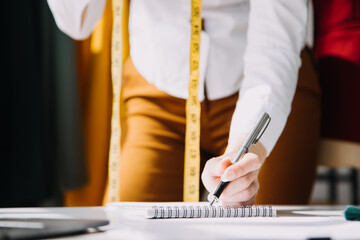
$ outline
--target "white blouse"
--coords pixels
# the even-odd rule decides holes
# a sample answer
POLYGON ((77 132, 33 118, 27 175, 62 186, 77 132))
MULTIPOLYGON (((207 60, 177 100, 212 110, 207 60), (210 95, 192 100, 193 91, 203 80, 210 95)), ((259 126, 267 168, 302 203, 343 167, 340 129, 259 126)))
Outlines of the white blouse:
MULTIPOLYGON (((204 90, 206 89, 207 98, 211 100, 227 97, 237 92, 240 94, 232 120, 227 151, 235 151, 239 145, 239 136, 248 133, 263 111, 270 114, 272 121, 260 141, 270 153, 284 128, 289 113, 297 82, 298 70, 301 64, 300 52, 304 45, 308 11, 307 4, 308 0, 203 0, 202 18, 204 19, 204 29, 201 34, 199 98, 200 101, 204 99, 204 90)), ((159 89, 173 96, 184 99, 188 97, 191 1, 187 0, 131 0, 129 24, 130 44, 130 55, 137 70, 147 81, 153 84, 159 89)), ((104 11, 105 0, 47 0, 59 28, 74 39, 84 39, 90 35, 104 11), (87 5, 88 8, 82 23, 82 13, 87 5)))

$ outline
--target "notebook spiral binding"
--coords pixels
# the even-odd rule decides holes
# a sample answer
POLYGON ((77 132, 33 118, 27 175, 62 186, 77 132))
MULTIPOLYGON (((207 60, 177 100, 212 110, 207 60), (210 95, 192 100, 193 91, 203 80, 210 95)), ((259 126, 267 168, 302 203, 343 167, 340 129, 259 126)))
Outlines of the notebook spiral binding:
POLYGON ((238 207, 204 206, 153 206, 150 212, 150 218, 226 218, 233 217, 237 218, 242 217, 276 217, 276 210, 271 206, 254 206, 238 207))

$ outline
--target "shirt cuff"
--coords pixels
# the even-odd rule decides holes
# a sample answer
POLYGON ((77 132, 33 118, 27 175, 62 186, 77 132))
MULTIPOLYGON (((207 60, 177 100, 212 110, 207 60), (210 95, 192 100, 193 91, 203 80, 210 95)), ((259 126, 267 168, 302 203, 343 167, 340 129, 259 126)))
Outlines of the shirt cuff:
POLYGON ((267 152, 267 156, 270 154, 282 132, 285 126, 290 109, 281 108, 280 106, 268 102, 271 101, 264 99, 252 99, 254 98, 244 96, 243 98, 238 101, 236 108, 233 115, 230 130, 227 149, 226 148, 226 152, 238 151, 242 143, 240 138, 245 134, 249 134, 252 129, 253 128, 263 112, 269 113, 271 120, 267 128, 259 141, 263 144, 267 152))

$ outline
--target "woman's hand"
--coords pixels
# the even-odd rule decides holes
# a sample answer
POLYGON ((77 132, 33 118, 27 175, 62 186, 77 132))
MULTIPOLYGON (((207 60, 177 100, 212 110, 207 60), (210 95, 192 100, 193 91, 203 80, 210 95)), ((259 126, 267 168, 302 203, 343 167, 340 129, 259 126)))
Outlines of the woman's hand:
POLYGON ((241 206, 254 204, 258 190, 259 190, 258 173, 266 158, 266 149, 259 141, 256 145, 252 146, 251 151, 243 156, 238 162, 232 164, 231 160, 235 158, 237 151, 229 152, 221 156, 213 158, 207 161, 202 174, 202 180, 205 187, 210 193, 209 197, 211 197, 220 181, 231 181, 220 196, 219 200, 223 206, 241 206))

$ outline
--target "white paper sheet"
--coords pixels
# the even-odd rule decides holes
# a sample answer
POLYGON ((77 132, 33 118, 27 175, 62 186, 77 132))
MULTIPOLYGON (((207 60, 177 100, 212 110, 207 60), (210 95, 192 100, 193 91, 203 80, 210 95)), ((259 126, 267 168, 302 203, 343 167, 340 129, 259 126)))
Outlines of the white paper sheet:
POLYGON ((119 236, 127 236, 133 231, 134 235, 132 239, 230 239, 303 239, 324 237, 328 237, 332 239, 360 239, 360 222, 356 222, 346 221, 342 214, 342 211, 337 208, 333 210, 328 210, 320 208, 303 206, 285 207, 277 206, 278 212, 278 217, 272 218, 242 218, 180 219, 146 219, 140 216, 131 215, 128 211, 150 207, 155 204, 172 205, 176 205, 180 203, 114 203, 108 205, 106 212, 112 217, 113 223, 118 224, 119 228, 108 232, 109 237, 115 239, 126 239, 119 236))

